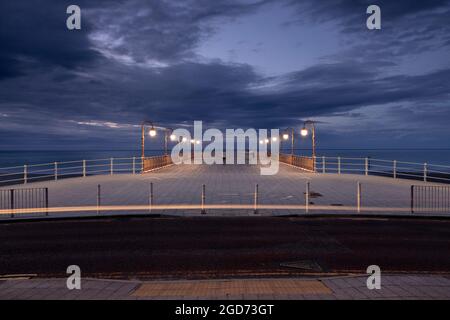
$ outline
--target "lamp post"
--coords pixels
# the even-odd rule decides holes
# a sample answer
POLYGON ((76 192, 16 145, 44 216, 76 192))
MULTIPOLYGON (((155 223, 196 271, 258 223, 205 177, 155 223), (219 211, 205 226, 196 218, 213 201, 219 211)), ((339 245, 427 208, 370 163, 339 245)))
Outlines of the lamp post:
POLYGON ((313 168, 315 168, 316 150, 316 143, 315 126, 315 122, 310 120, 306 120, 308 121, 305 121, 303 127, 301 131, 301 136, 306 137, 309 133, 308 129, 307 128, 309 125, 311 128, 312 148, 313 168))
POLYGON ((151 137, 155 137, 156 135, 156 130, 153 124, 153 122, 149 121, 143 121, 141 127, 141 166, 142 172, 144 169, 145 149, 145 130, 146 126, 151 126, 150 131, 149 129, 149 134, 151 137))
POLYGON ((289 134, 287 132, 290 131, 291 131, 290 135, 291 141, 291 156, 295 155, 294 154, 294 150, 295 136, 295 132, 293 128, 288 128, 286 129, 285 130, 286 134, 285 132, 282 136, 282 139, 286 141, 289 139, 289 134))
POLYGON ((176 141, 177 138, 176 135, 173 134, 173 129, 169 128, 166 128, 165 131, 165 135, 164 154, 167 155, 168 153, 168 142, 170 138, 170 141, 176 141))

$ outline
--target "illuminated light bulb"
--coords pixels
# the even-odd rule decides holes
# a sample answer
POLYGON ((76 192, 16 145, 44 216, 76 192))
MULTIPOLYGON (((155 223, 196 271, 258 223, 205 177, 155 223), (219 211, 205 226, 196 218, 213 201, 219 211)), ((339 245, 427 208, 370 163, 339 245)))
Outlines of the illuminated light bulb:
POLYGON ((303 128, 300 133, 301 133, 301 136, 306 137, 308 134, 308 130, 305 128, 303 128))

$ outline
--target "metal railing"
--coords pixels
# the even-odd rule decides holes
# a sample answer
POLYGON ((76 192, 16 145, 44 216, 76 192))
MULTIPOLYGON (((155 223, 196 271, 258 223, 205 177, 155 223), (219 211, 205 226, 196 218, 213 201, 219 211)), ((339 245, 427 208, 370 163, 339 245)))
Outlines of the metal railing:
POLYGON ((9 185, 26 184, 32 182, 55 180, 55 181, 66 178, 81 177, 96 175, 111 175, 123 173, 134 174, 141 173, 143 168, 145 172, 169 165, 171 162, 169 156, 157 156, 153 157, 147 157, 143 159, 137 157, 127 158, 112 158, 85 160, 81 160, 28 165, 0 168, 0 187, 9 185))
POLYGON ((305 170, 312 171, 314 171, 315 166, 314 162, 314 158, 310 157, 286 154, 280 154, 280 156, 279 160, 284 163, 294 166, 299 167, 305 170))
MULTIPOLYGON (((161 156, 148 157, 144 159, 138 157, 126 158, 111 158, 88 160, 83 160, 37 164, 0 168, 0 187, 3 186, 42 181, 55 180, 74 177, 84 177, 92 175, 112 175, 122 173, 130 173, 134 174, 146 172, 173 164, 169 155, 161 156)), ((354 174, 373 175, 405 179, 420 180, 428 182, 450 183, 450 166, 439 165, 369 158, 329 157, 324 156, 313 158, 296 155, 280 154, 280 161, 309 171, 319 173, 354 174)))
POLYGON ((313 171, 317 173, 357 174, 383 176, 387 177, 416 180, 420 180, 426 182, 431 182, 450 183, 450 166, 437 165, 426 163, 419 163, 391 160, 377 159, 371 158, 331 157, 321 156, 314 159, 306 157, 294 156, 295 161, 291 161, 291 155, 281 154, 280 161, 307 170, 313 171), (311 163, 315 166, 311 169, 311 163))
MULTIPOLYGON (((207 184, 198 185, 198 190, 189 190, 189 194, 195 193, 194 198, 199 199, 193 203, 168 203, 164 196, 155 198, 153 181, 148 184, 148 194, 142 198, 143 201, 132 204, 117 204, 107 203, 108 194, 102 193, 101 185, 97 185, 97 195, 96 204, 88 203, 75 206, 59 206, 49 207, 47 188, 4 190, 0 191, 0 216, 4 215, 17 216, 25 214, 48 213, 57 214, 75 212, 81 212, 85 213, 94 212, 98 215, 102 213, 143 211, 152 214, 160 212, 193 211, 203 215, 212 214, 217 210, 240 210, 251 211, 256 215, 268 211, 274 213, 278 211, 289 211, 289 214, 331 213, 360 214, 395 214, 408 215, 418 213, 432 213, 444 216, 450 215, 450 186, 428 186, 418 185, 412 186, 410 195, 411 207, 405 202, 405 206, 389 206, 384 201, 382 206, 374 205, 370 198, 370 191, 361 182, 357 181, 354 189, 350 191, 353 195, 346 193, 346 204, 337 206, 332 204, 318 203, 314 200, 317 196, 316 187, 308 180, 303 186, 299 184, 297 200, 288 202, 286 198, 279 203, 272 203, 273 198, 266 190, 262 190, 258 184, 254 184, 254 191, 249 193, 247 197, 238 203, 222 203, 213 192, 207 195, 207 184), (34 198, 31 194, 37 194, 34 198)), ((115 190, 108 189, 109 194, 115 190)))
POLYGON ((48 209, 49 205, 49 197, 48 188, 24 188, 20 189, 16 189, 0 190, 0 210, 11 210, 11 216, 14 216, 13 212, 18 209, 39 209, 43 208, 48 209))
POLYGON ((434 186, 413 185, 411 188, 411 213, 430 212, 436 212, 445 213, 450 212, 450 186, 434 186))
POLYGON ((159 156, 147 158, 144 158, 142 171, 145 172, 152 171, 152 170, 160 168, 173 164, 171 157, 168 155, 162 155, 164 156, 159 156))

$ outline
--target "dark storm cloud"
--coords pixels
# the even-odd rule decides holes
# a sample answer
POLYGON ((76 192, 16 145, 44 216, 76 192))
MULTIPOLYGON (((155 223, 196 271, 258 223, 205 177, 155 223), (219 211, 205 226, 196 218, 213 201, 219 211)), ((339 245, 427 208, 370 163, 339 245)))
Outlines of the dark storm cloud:
POLYGON ((253 12, 268 2, 274 1, 263 0, 253 1, 231 0, 190 0, 188 1, 130 1, 111 7, 92 9, 90 13, 94 16, 93 23, 100 31, 98 35, 100 39, 99 44, 102 48, 118 55, 128 55, 138 62, 144 62, 149 59, 168 62, 177 61, 182 58, 193 56, 193 50, 198 45, 199 41, 206 37, 213 31, 207 23, 216 18, 232 18, 253 12), (111 46, 111 39, 121 39, 111 46), (109 40, 101 44, 102 36, 109 40))
POLYGON ((67 16, 65 12, 69 1, 49 1, 39 0, 34 2, 22 1, 0 1, 0 8, 1 15, 0 24, 0 79, 25 73, 27 68, 35 68, 45 72, 46 67, 55 65, 67 68, 74 68, 78 65, 91 62, 99 56, 90 48, 86 36, 89 31, 89 24, 84 25, 83 31, 75 33, 68 31, 65 26, 67 16))
POLYGON ((205 0, 187 1, 76 1, 83 9, 82 32, 69 32, 65 27, 65 8, 71 3, 64 1, 38 1, 33 4, 9 0, 0 2, 1 17, 0 22, 0 146, 20 144, 32 135, 36 144, 62 146, 76 144, 127 146, 138 137, 140 121, 148 118, 160 125, 175 127, 192 124, 192 120, 204 120, 208 126, 229 127, 282 127, 296 125, 303 118, 344 114, 360 120, 365 115, 354 110, 364 107, 398 104, 389 114, 396 119, 403 118, 415 123, 450 118, 450 110, 442 103, 449 100, 450 84, 450 69, 423 72, 417 75, 387 73, 386 69, 398 65, 396 58, 448 45, 448 23, 443 14, 450 8, 443 5, 445 1, 423 1, 418 4, 407 4, 403 1, 382 2, 383 20, 389 30, 359 41, 363 36, 354 26, 365 26, 365 2, 336 1, 289 3, 309 10, 298 13, 302 17, 307 13, 312 20, 337 20, 349 44, 348 49, 332 56, 324 62, 287 74, 268 77, 259 73, 251 65, 196 59, 195 48, 214 30, 209 23, 215 19, 229 23, 233 18, 260 10, 270 1, 205 0), (422 24, 406 28, 413 14, 420 14, 422 24), (424 116, 423 105, 428 111, 437 106, 439 116, 424 116), (392 23, 400 28, 389 28, 392 23))

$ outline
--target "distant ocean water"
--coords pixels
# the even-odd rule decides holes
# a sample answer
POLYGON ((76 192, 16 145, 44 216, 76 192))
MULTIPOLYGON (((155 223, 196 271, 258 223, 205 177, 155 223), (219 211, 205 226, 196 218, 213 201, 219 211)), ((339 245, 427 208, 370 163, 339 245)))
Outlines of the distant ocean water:
MULTIPOLYGON (((105 159, 111 158, 128 158, 140 156, 140 151, 132 150, 73 150, 71 151, 0 151, 0 168, 5 167, 46 163, 59 162, 78 160, 105 159)), ((396 160, 401 161, 422 163, 426 162, 431 164, 450 165, 450 149, 317 149, 318 156, 340 157, 369 157, 375 159, 396 160)), ((145 152, 147 156, 162 154, 163 150, 149 150, 145 152)), ((310 155, 312 150, 296 150, 296 154, 305 155, 310 155)), ((289 153, 291 151, 286 149, 285 152, 289 153)))

